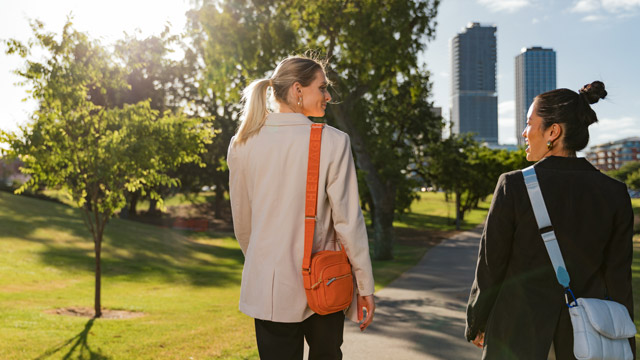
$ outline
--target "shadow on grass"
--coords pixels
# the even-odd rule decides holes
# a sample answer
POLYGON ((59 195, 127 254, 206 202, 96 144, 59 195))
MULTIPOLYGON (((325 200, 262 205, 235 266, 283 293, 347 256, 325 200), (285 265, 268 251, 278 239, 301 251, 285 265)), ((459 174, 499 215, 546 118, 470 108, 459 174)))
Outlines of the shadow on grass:
POLYGON ((70 359, 79 359, 102 360, 110 359, 106 356, 101 354, 99 350, 95 351, 90 348, 88 341, 88 336, 95 319, 90 319, 85 325, 84 329, 75 336, 60 345, 48 350, 43 354, 37 357, 36 360, 41 360, 49 358, 69 346, 71 346, 66 353, 61 359, 65 360, 70 359))
MULTIPOLYGON (((418 229, 433 229, 443 231, 455 230, 455 217, 450 217, 413 213, 408 213, 396 216, 396 221, 407 226, 408 227, 418 229)), ((474 228, 477 224, 468 222, 466 219, 461 222, 461 230, 468 230, 474 228)))
MULTIPOLYGON (((186 282, 198 286, 222 286, 239 283, 243 259, 241 249, 223 246, 216 238, 232 236, 229 234, 213 234, 199 235, 185 231, 177 231, 113 218, 107 226, 104 236, 102 255, 102 277, 123 277, 127 280, 136 281, 151 277, 159 277, 168 282, 186 282)), ((0 227, 3 231, 2 237, 13 237, 41 244, 45 249, 38 251, 42 262, 47 265, 72 271, 82 271, 93 272, 95 264, 92 238, 84 224, 79 210, 61 205, 10 195, 0 197, 0 227)))

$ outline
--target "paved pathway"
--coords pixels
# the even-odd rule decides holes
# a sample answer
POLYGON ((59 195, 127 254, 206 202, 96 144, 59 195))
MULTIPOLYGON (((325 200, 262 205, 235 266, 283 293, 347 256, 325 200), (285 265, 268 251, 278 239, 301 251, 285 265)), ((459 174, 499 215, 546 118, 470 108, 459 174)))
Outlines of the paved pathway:
POLYGON ((364 333, 360 333, 359 328, 349 321, 345 324, 344 344, 342 348, 345 360, 376 360, 391 359, 396 360, 423 359, 427 360, 436 359, 448 360, 481 359, 481 351, 464 339, 465 317, 466 303, 474 275, 481 227, 474 230, 460 233, 446 240, 430 250, 418 264, 375 295, 377 308, 373 324, 364 333))

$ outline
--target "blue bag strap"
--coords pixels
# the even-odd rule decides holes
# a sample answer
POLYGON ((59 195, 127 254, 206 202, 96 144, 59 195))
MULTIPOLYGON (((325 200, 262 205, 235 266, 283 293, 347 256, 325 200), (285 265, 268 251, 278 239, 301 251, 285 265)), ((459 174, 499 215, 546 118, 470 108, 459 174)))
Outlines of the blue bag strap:
POLYGON ((555 272, 558 281, 568 292, 572 292, 569 288, 570 278, 565 265, 557 240, 556 235, 553 229, 536 174, 534 167, 531 166, 522 170, 527 190, 532 206, 539 230, 555 272))

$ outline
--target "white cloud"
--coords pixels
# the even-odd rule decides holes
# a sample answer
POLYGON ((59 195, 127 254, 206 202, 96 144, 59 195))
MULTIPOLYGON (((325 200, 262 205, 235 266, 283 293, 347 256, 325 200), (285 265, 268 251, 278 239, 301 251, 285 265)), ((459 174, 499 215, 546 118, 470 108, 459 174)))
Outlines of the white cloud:
POLYGON ((599 122, 594 124, 589 127, 590 139, 588 147, 613 141, 632 136, 640 136, 640 118, 635 118, 628 116, 627 116, 616 119, 606 118, 599 119, 599 122))
POLYGON ((581 19, 581 21, 586 22, 595 22, 603 20, 607 19, 606 18, 602 16, 598 15, 587 15, 581 19))
POLYGON ((515 123, 515 100, 509 100, 498 103, 498 127, 499 143, 504 144, 516 144, 515 123))
POLYGON ((483 5, 488 7, 490 11, 495 12, 505 11, 512 13, 530 5, 531 5, 531 0, 478 0, 479 4, 483 5))
POLYGON ((601 0, 603 8, 609 11, 616 12, 629 11, 636 10, 640 9, 640 0, 601 0))
POLYGON ((595 11, 600 9, 601 5, 600 0, 578 0, 571 9, 572 12, 582 12, 582 13, 595 11))
POLYGON ((577 0, 570 9, 571 12, 584 13, 600 13, 604 12, 609 13, 616 13, 616 14, 632 12, 640 10, 640 0, 577 0))
POLYGON ((539 21, 539 19, 537 18, 533 18, 532 20, 532 24, 537 24, 539 21))

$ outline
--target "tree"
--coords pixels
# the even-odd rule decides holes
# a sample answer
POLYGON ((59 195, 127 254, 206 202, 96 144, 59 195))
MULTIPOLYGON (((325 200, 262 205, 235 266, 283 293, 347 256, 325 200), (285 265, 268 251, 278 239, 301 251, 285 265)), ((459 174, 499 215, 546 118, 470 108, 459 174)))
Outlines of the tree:
MULTIPOLYGON (((14 40, 7 41, 8 53, 17 53, 27 60, 25 68, 16 72, 30 88, 30 94, 40 103, 30 123, 20 128, 20 134, 1 132, 0 139, 11 147, 3 153, 18 158, 25 163, 21 170, 31 177, 17 192, 41 186, 59 187, 68 192, 81 211, 86 225, 93 237, 95 257, 95 317, 101 317, 101 248, 105 227, 115 212, 126 204, 125 191, 133 192, 158 185, 177 186, 179 181, 168 173, 182 163, 200 163, 200 156, 211 136, 211 132, 199 123, 180 114, 162 113, 151 108, 149 100, 120 107, 111 107, 127 85, 124 76, 125 72, 114 63, 112 57, 98 42, 92 41, 84 34, 73 30, 70 20, 65 25, 59 42, 53 33, 44 32, 42 23, 36 21, 31 24, 36 39, 26 45, 14 40), (30 60, 30 50, 40 46, 48 55, 44 62, 30 60)), ((151 190, 150 197, 160 200, 159 194, 151 190)))
POLYGON ((627 182, 627 179, 633 174, 640 171, 640 161, 635 161, 633 162, 629 162, 622 165, 619 169, 613 170, 608 171, 606 174, 618 180, 626 183, 630 186, 627 182))
POLYGON ((471 135, 458 135, 454 134, 448 138, 444 139, 440 142, 433 144, 430 149, 428 159, 424 169, 425 176, 435 183, 439 187, 454 193, 456 205, 456 229, 460 229, 461 222, 463 218, 464 212, 462 205, 462 195, 473 181, 468 180, 473 177, 472 169, 469 165, 469 149, 478 145, 472 138, 471 135))
MULTIPOLYGON (((128 87, 119 89, 119 95, 114 106, 122 107, 126 104, 135 104, 149 99, 151 108, 160 112, 170 111, 174 113, 182 111, 181 105, 190 101, 183 97, 185 85, 184 79, 190 69, 184 66, 182 62, 167 58, 173 46, 180 44, 178 37, 169 33, 171 28, 167 27, 160 35, 139 39, 136 34, 130 35, 116 42, 114 50, 115 61, 122 65, 128 87)), ((206 173, 207 167, 203 168, 196 164, 183 164, 177 169, 171 171, 170 176, 180 179, 181 191, 187 193, 192 190, 201 188, 193 184, 194 174, 206 173)), ((124 217, 136 215, 136 207, 144 192, 148 194, 152 191, 167 196, 177 188, 160 185, 151 190, 147 184, 145 188, 126 194, 128 205, 120 215, 124 217)), ((157 207, 157 200, 150 199, 149 213, 156 215, 161 214, 157 207)))
POLYGON ((195 4, 200 7, 189 12, 187 26, 189 43, 184 44, 185 56, 183 63, 185 77, 181 80, 182 98, 189 102, 192 111, 205 119, 216 129, 217 133, 211 144, 207 145, 208 152, 204 160, 207 166, 204 172, 187 165, 180 168, 183 173, 192 174, 191 183, 194 191, 205 185, 215 187, 215 216, 221 218, 225 190, 228 190, 228 172, 225 159, 230 140, 238 126, 239 121, 241 90, 253 79, 261 77, 274 68, 277 60, 286 56, 295 42, 294 34, 289 29, 288 20, 281 16, 275 16, 273 5, 277 1, 245 2, 233 2, 202 1, 195 4))
POLYGON ((348 1, 337 0, 321 1, 292 0, 286 3, 294 27, 301 40, 302 46, 323 51, 329 60, 328 78, 333 82, 337 102, 328 108, 327 120, 349 134, 358 167, 364 174, 371 200, 374 229, 374 259, 393 259, 394 230, 393 224, 398 194, 406 194, 412 183, 405 178, 419 160, 420 148, 440 138, 442 120, 431 113, 429 74, 418 62, 418 54, 426 48, 426 42, 434 36, 438 0, 417 1, 405 0, 388 0, 383 2, 370 0, 348 1))
POLYGON ((439 143, 434 144, 431 150, 429 159, 423 170, 426 178, 430 179, 438 186, 455 194, 456 208, 456 229, 459 229, 465 214, 472 209, 477 208, 480 201, 492 193, 500 174, 528 166, 524 149, 520 149, 516 151, 496 150, 480 145, 470 134, 460 135, 455 134, 439 143))
POLYGON ((200 27, 206 35, 201 42, 207 70, 205 79, 220 107, 231 111, 226 119, 219 110, 217 121, 237 122, 237 105, 242 89, 249 80, 266 76, 275 66, 277 61, 289 54, 312 49, 329 59, 328 76, 333 83, 335 103, 328 108, 327 121, 350 134, 357 165, 365 180, 374 227, 374 258, 391 260, 394 236, 393 221, 396 209, 408 206, 414 184, 407 177, 421 160, 420 155, 431 141, 439 139, 442 121, 431 112, 429 74, 418 62, 418 54, 425 49, 425 41, 433 37, 438 0, 421 1, 401 0, 374 1, 370 0, 347 1, 339 0, 268 0, 257 2, 232 2, 206 1, 194 15, 196 31, 200 27))

